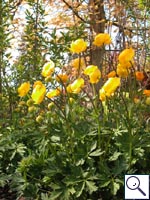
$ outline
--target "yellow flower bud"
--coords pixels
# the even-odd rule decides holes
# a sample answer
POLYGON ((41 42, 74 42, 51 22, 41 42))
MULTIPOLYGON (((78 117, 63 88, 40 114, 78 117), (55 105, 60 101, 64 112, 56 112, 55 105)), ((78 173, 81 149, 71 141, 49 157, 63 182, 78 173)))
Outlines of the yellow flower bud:
POLYGON ((51 110, 51 109, 54 105, 54 103, 52 102, 48 104, 48 109, 51 110))
POLYGON ((34 106, 30 106, 32 107, 28 107, 28 112, 31 113, 35 112, 36 111, 36 107, 34 106))
POLYGON ((40 115, 36 117, 36 122, 41 123, 42 123, 44 119, 43 116, 40 115))
POLYGON ((150 105, 150 97, 147 97, 145 103, 148 105, 150 105))
POLYGON ((30 100, 27 100, 26 105, 29 107, 33 105, 34 101, 32 99, 28 99, 30 100))

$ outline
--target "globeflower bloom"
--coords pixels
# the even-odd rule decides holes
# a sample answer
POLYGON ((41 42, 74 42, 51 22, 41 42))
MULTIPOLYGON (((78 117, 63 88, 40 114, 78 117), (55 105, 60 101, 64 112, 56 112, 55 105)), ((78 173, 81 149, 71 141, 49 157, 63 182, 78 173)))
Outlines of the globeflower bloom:
POLYGON ((59 74, 56 76, 56 80, 59 82, 66 83, 68 79, 68 78, 67 74, 59 74))
POLYGON ((133 58, 135 53, 133 49, 131 48, 127 49, 126 49, 121 52, 118 59, 119 59, 119 63, 123 65, 127 65, 127 67, 131 67, 131 63, 129 66, 129 62, 133 62, 133 58))
POLYGON ((59 96, 61 91, 60 92, 60 88, 55 88, 57 89, 52 90, 46 94, 47 97, 51 99, 52 98, 59 96))
POLYGON ((76 69, 81 69, 85 67, 86 65, 84 59, 85 58, 77 58, 73 60, 72 59, 71 66, 76 69))
POLYGON ((29 82, 26 82, 22 83, 20 87, 18 89, 19 96, 22 97, 26 96, 30 89, 30 83, 29 82))
POLYGON ((150 90, 144 90, 143 93, 145 96, 149 97, 150 95, 150 90))
POLYGON ((93 44, 96 46, 100 47, 104 45, 108 45, 111 44, 112 40, 111 42, 111 38, 109 34, 107 33, 99 33, 99 34, 95 36, 93 44))
POLYGON ((73 83, 68 85, 67 88, 67 92, 70 93, 75 93, 75 94, 79 93, 84 85, 84 79, 83 78, 79 78, 77 79, 73 82, 73 83))
POLYGON ((93 65, 89 65, 84 71, 84 74, 89 76, 90 80, 90 83, 95 84, 93 83, 97 83, 100 79, 101 77, 101 73, 97 66, 93 65))
POLYGON ((124 68, 121 64, 118 64, 117 69, 116 71, 118 76, 124 78, 128 77, 130 70, 128 68, 124 68))
POLYGON ((135 72, 136 80, 138 81, 142 81, 145 77, 143 72, 137 71, 135 72))
POLYGON ((34 84, 33 88, 34 88, 31 96, 33 100, 36 104, 40 104, 43 100, 46 92, 46 88, 41 81, 36 81, 34 84))
POLYGON ((121 82, 119 77, 112 77, 111 79, 110 77, 99 91, 99 97, 101 101, 105 101, 106 97, 110 97, 112 94, 113 96, 113 94, 119 86, 120 86, 121 82))
POLYGON ((77 39, 77 40, 71 43, 71 45, 70 49, 72 53, 77 53, 78 54, 86 50, 87 48, 87 42, 86 42, 82 39, 77 39))
POLYGON ((54 69, 55 65, 53 61, 52 60, 44 64, 43 69, 42 67, 42 72, 41 73, 43 77, 47 77, 51 76, 51 75, 54 71, 54 69))

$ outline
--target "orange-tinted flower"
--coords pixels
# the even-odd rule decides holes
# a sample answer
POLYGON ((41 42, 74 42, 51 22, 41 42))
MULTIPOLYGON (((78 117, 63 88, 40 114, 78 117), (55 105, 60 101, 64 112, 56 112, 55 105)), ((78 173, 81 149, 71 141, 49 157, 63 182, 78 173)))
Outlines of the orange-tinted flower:
POLYGON ((120 64, 118 64, 117 69, 116 71, 118 76, 124 78, 128 77, 130 70, 127 68, 122 67, 122 65, 120 64))
POLYGON ((70 49, 72 53, 77 53, 78 54, 86 50, 87 48, 87 42, 86 42, 82 39, 77 39, 77 40, 71 43, 71 45, 70 49))
POLYGON ((56 88, 58 89, 50 90, 52 91, 48 92, 46 96, 49 98, 53 98, 59 96, 61 91, 60 92, 60 88, 56 88))
POLYGON ((119 63, 123 65, 127 64, 130 65, 128 63, 133 61, 134 54, 135 54, 133 49, 131 48, 127 49, 126 49, 121 52, 118 59, 119 59, 119 63))
POLYGON ((31 96, 33 100, 36 104, 40 104, 43 100, 46 92, 46 88, 42 83, 41 81, 36 81, 34 84, 33 88, 34 88, 31 96))
POLYGON ((56 76, 56 80, 59 82, 66 83, 68 79, 68 78, 67 74, 59 74, 56 76))
POLYGON ((103 101, 107 98, 105 97, 110 97, 120 85, 121 84, 120 79, 121 78, 115 77, 111 77, 113 78, 109 78, 100 90, 99 93, 99 97, 101 101, 103 101))
POLYGON ((107 45, 111 44, 112 40, 111 42, 111 38, 109 34, 107 33, 99 33, 99 34, 95 36, 93 44, 99 47, 104 46, 102 45, 107 45))
POLYGON ((134 97, 134 99, 133 100, 135 104, 139 104, 140 103, 140 99, 138 97, 134 97))
POLYGON ((141 81, 145 78, 144 73, 139 71, 137 71, 135 72, 136 80, 141 81))
POLYGON ((51 76, 51 75, 54 71, 54 69, 55 65, 53 61, 52 60, 44 64, 43 68, 42 69, 42 74, 41 72, 42 76, 47 77, 51 76))
POLYGON ((110 73, 106 76, 109 78, 114 77, 116 76, 116 72, 114 71, 113 71, 109 72, 110 73))
POLYGON ((67 92, 70 93, 79 93, 84 85, 84 79, 83 78, 79 78, 77 79, 73 82, 73 83, 68 85, 67 88, 67 92))
POLYGON ((73 68, 78 69, 83 69, 84 68, 86 64, 85 63, 84 58, 77 58, 73 60, 72 59, 71 65, 73 68))
POLYGON ((144 90, 143 93, 145 95, 148 97, 150 96, 150 90, 144 90))
POLYGON ((22 97, 26 96, 30 89, 30 83, 29 82, 26 82, 22 83, 20 87, 18 89, 19 96, 22 97))

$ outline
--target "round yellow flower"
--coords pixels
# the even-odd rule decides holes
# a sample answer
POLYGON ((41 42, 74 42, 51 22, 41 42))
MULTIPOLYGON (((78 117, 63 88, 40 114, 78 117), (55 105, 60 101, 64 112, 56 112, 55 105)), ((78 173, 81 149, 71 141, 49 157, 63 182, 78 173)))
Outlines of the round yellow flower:
POLYGON ((117 70, 117 75, 120 77, 124 78, 128 77, 130 71, 128 71, 130 70, 121 66, 123 65, 119 64, 118 64, 117 68, 116 72, 117 70))
POLYGON ((93 73, 94 71, 98 69, 98 67, 94 65, 89 65, 89 67, 88 65, 84 71, 85 76, 86 75, 89 75, 93 73))
POLYGON ((43 100, 46 92, 46 88, 42 83, 41 81, 36 81, 33 87, 34 88, 31 96, 33 100, 36 104, 40 104, 43 100))
POLYGON ((124 64, 125 66, 125 64, 133 61, 133 58, 135 53, 133 49, 131 48, 127 49, 126 49, 121 52, 118 59, 119 59, 119 63, 123 65, 124 64))
POLYGON ((71 43, 70 51, 73 53, 77 53, 78 54, 86 50, 87 48, 87 42, 86 42, 82 39, 77 39, 77 40, 71 43))
POLYGON ((85 58, 77 58, 73 60, 72 59, 71 65, 73 68, 78 69, 83 69, 86 65, 84 59, 85 58))
POLYGON ((118 77, 111 77, 113 78, 109 78, 100 90, 99 93, 99 97, 101 101, 104 101, 106 97, 110 97, 120 85, 121 83, 120 78, 118 77))
POLYGON ((55 64, 54 63, 51 59, 49 62, 45 63, 42 69, 42 73, 41 73, 43 77, 47 77, 51 76, 51 75, 54 71, 55 64))
POLYGON ((60 92, 60 88, 56 88, 58 89, 50 90, 52 91, 48 92, 46 96, 49 98, 53 98, 59 96, 61 91, 60 92))
POLYGON ((26 82, 22 83, 20 87, 18 89, 19 96, 22 97, 26 96, 30 89, 30 83, 29 82, 26 82))
POLYGON ((94 72, 89 75, 90 81, 90 83, 95 84, 93 83, 98 83, 101 77, 101 73, 99 69, 96 69, 94 72))
POLYGON ((93 83, 97 83, 100 79, 101 77, 101 73, 97 66, 93 65, 89 65, 84 71, 84 74, 89 76, 90 80, 90 83, 95 84, 93 83))
POLYGON ((79 93, 84 85, 84 79, 83 78, 79 78, 77 79, 73 82, 73 83, 68 85, 67 88, 67 92, 70 93, 79 93))
POLYGON ((56 80, 59 82, 66 83, 68 79, 68 78, 67 74, 59 74, 56 76, 56 80))
POLYGON ((95 36, 93 44, 99 47, 104 46, 102 45, 107 45, 111 44, 112 40, 111 42, 111 38, 109 34, 107 33, 99 33, 99 34, 95 36))

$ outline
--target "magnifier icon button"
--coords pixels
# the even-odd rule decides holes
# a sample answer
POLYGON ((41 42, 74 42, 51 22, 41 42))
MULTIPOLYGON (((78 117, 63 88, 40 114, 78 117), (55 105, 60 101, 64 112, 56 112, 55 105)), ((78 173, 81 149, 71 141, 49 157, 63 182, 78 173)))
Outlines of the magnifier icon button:
POLYGON ((145 192, 140 188, 140 181, 138 177, 134 176, 130 176, 126 181, 126 185, 130 190, 134 190, 138 189, 140 193, 144 196, 146 196, 145 192))

